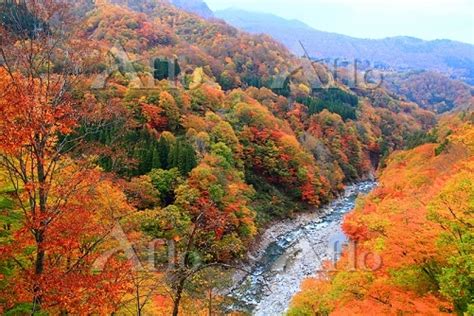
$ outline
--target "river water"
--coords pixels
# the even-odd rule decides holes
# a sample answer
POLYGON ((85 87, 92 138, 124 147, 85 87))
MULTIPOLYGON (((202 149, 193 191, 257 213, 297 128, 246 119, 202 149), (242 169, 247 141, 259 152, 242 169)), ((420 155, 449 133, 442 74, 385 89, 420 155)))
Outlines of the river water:
POLYGON ((314 275, 321 267, 323 261, 337 259, 343 245, 347 240, 342 230, 341 226, 344 216, 354 208, 357 197, 361 194, 366 194, 375 188, 376 182, 368 181, 352 185, 347 187, 343 195, 327 206, 311 214, 303 214, 294 219, 283 222, 269 228, 262 236, 261 242, 249 256, 253 260, 251 274, 239 278, 230 295, 237 301, 232 309, 241 311, 258 316, 273 316, 284 315, 294 294, 298 292, 301 283, 304 279, 314 275))

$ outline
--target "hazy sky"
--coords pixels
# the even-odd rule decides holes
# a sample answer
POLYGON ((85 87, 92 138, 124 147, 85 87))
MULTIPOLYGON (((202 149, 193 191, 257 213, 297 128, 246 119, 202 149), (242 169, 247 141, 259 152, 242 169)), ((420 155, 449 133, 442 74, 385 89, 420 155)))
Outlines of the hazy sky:
POLYGON ((212 10, 217 10, 232 7, 255 11, 271 13, 290 19, 298 19, 319 30, 334 32, 364 38, 381 38, 391 36, 404 35, 417 37, 428 40, 446 38, 474 44, 474 0, 205 0, 212 10))

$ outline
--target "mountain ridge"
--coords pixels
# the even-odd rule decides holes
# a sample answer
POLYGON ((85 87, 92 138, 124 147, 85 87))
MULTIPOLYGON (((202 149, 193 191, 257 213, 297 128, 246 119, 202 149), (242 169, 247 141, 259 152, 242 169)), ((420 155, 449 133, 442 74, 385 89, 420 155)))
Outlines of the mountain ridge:
POLYGON ((250 33, 264 33, 268 34, 288 47, 295 54, 301 56, 305 53, 300 43, 305 46, 306 51, 314 58, 339 58, 367 60, 378 67, 387 68, 393 68, 397 70, 432 70, 444 72, 454 78, 462 80, 471 84, 474 83, 474 45, 446 39, 440 39, 428 41, 409 36, 397 36, 380 39, 369 39, 357 38, 341 34, 317 30, 298 20, 289 20, 272 14, 246 11, 238 8, 215 11, 215 16, 234 26, 250 33))
POLYGON ((473 44, 468 43, 456 40, 445 38, 439 38, 431 40, 428 40, 409 35, 397 35, 380 38, 358 37, 330 31, 325 31, 317 29, 300 20, 296 19, 289 19, 270 13, 265 12, 253 11, 242 9, 235 7, 230 7, 230 8, 218 10, 214 11, 215 16, 225 20, 228 18, 230 19, 229 13, 235 14, 237 13, 240 15, 233 18, 240 18, 241 20, 243 14, 245 14, 247 18, 245 21, 248 22, 248 16, 249 17, 266 17, 283 22, 290 22, 315 31, 327 34, 331 34, 353 39, 357 40, 378 41, 384 40, 399 39, 405 39, 414 40, 418 42, 425 42, 430 43, 435 42, 439 42, 456 43, 464 45, 474 46, 473 44))
POLYGON ((170 0, 170 3, 178 8, 179 8, 190 13, 193 13, 207 19, 215 17, 213 12, 204 1, 200 0, 170 0))

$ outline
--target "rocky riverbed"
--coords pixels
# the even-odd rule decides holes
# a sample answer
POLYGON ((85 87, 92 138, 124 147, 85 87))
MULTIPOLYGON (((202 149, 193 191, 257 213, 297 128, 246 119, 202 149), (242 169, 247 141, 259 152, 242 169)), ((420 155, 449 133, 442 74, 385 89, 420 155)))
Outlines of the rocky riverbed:
POLYGON ((366 181, 347 187, 343 195, 329 205, 312 213, 302 214, 294 219, 284 221, 274 225, 263 233, 259 242, 249 254, 251 274, 246 276, 240 273, 235 276, 235 285, 230 294, 237 302, 232 308, 260 316, 271 316, 284 315, 294 294, 298 292, 301 282, 306 278, 316 274, 325 260, 335 260, 340 253, 343 243, 347 241, 341 227, 344 216, 354 208, 357 197, 361 194, 368 194, 377 184, 372 181, 366 181))

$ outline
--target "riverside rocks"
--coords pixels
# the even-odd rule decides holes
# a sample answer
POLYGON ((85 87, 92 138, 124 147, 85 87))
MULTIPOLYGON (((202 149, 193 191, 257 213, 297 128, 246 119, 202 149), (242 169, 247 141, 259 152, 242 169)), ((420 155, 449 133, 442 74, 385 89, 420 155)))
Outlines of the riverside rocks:
POLYGON ((234 277, 235 285, 230 294, 237 302, 233 309, 249 312, 253 315, 264 316, 283 315, 287 309, 293 296, 299 289, 301 282, 306 278, 316 274, 325 260, 336 260, 341 247, 346 240, 341 227, 344 216, 354 208, 357 197, 361 194, 369 193, 376 185, 372 180, 352 185, 347 187, 343 195, 327 206, 311 213, 300 214, 294 219, 287 220, 277 223, 266 230, 261 236, 258 242, 247 255, 252 274, 247 276, 238 272, 234 277))

